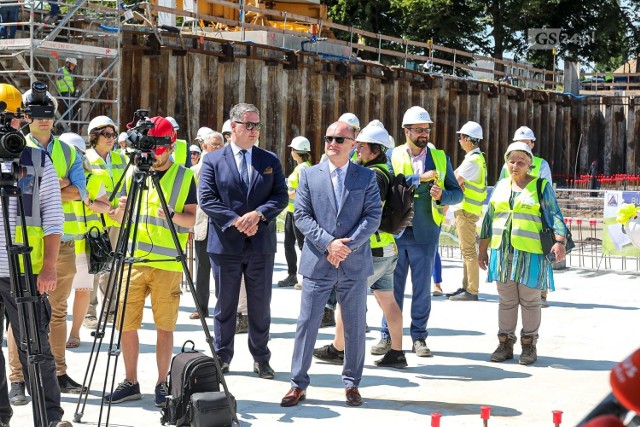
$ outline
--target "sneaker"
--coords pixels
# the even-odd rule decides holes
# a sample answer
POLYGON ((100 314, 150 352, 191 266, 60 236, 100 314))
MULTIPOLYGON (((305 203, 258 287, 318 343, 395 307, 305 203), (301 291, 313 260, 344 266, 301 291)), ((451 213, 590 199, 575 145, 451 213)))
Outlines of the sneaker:
POLYGON ((325 307, 323 317, 321 323, 319 327, 321 328, 326 327, 331 327, 336 325, 335 321, 335 317, 334 310, 325 307))
POLYGON ((371 351, 370 351, 372 355, 385 355, 391 348, 391 342, 390 338, 382 338, 378 343, 373 346, 372 345, 371 351))
POLYGON ((448 299, 451 301, 478 301, 478 295, 476 294, 472 294, 466 291, 462 291, 464 292, 452 296, 448 299))
POLYGON ((122 383, 120 383, 114 392, 104 397, 105 401, 117 404, 125 401, 134 400, 140 400, 142 397, 140 390, 139 383, 134 384, 130 381, 125 379, 122 383))
POLYGON ((12 382, 10 387, 9 396, 10 404, 15 406, 19 406, 27 404, 28 402, 25 392, 25 382, 12 382))
POLYGON ((93 330, 97 329, 98 321, 97 317, 95 316, 86 316, 83 322, 83 326, 87 328, 87 329, 91 329, 93 330))
POLYGON ((413 344, 413 350, 419 358, 420 357, 432 357, 432 354, 430 350, 426 344, 425 339, 420 338, 420 339, 415 340, 413 344))
POLYGON ((61 393, 79 394, 87 391, 86 387, 83 388, 81 384, 78 383, 66 374, 57 377, 61 393))
POLYGON ((279 281, 277 284, 278 287, 288 287, 295 286, 297 283, 297 275, 295 274, 290 274, 284 279, 279 281))
POLYGON ((169 393, 168 392, 168 387, 167 383, 163 381, 159 384, 156 385, 155 390, 155 406, 162 408, 166 407, 167 402, 166 401, 166 397, 169 393))
POLYGON ((236 334, 245 333, 249 332, 248 331, 248 316, 240 313, 237 313, 236 326, 236 334))
POLYGON ((229 373, 230 364, 227 362, 222 362, 221 365, 221 370, 223 374, 229 373))
POLYGON ((457 290, 451 293, 447 293, 444 295, 448 298, 450 298, 453 296, 459 295, 460 294, 466 291, 462 288, 458 288, 457 290))
POLYGON ((342 365, 344 362, 344 351, 340 351, 335 348, 332 343, 313 350, 313 357, 326 362, 338 365, 342 365))
POLYGON ((390 350, 386 352, 382 359, 374 361, 374 364, 379 367, 404 368, 408 366, 404 351, 399 351, 390 349, 390 350))

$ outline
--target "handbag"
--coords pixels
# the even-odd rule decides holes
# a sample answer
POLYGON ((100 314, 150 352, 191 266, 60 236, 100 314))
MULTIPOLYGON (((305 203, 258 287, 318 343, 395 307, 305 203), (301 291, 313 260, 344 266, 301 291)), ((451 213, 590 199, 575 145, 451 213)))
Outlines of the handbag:
MULTIPOLYGON (((109 269, 113 258, 111 244, 104 219, 103 214, 99 214, 103 225, 103 230, 101 230, 97 227, 93 226, 87 230, 84 236, 86 243, 85 248, 87 259, 89 274, 95 274, 103 272, 109 269)), ((83 202, 83 210, 85 226, 86 228, 86 213, 83 202)))
MULTIPOLYGON (((536 184, 538 197, 540 204, 540 210, 542 226, 542 230, 540 232, 540 239, 542 246, 543 253, 545 256, 551 254, 551 249, 556 242, 554 230, 546 221, 542 211, 546 209, 546 205, 542 196, 542 183, 543 179, 539 178, 536 184)), ((570 230, 567 228, 565 248, 565 252, 569 253, 575 246, 570 230)))

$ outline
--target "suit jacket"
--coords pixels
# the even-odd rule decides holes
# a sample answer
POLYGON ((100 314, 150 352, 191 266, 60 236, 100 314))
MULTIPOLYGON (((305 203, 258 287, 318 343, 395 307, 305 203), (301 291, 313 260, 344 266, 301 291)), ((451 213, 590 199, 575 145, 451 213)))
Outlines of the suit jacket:
POLYGON ((262 254, 275 253, 277 245, 275 227, 268 226, 288 204, 288 193, 281 165, 275 154, 255 146, 252 150, 252 160, 251 185, 247 193, 241 183, 241 179, 231 147, 227 145, 224 149, 217 150, 204 156, 200 173, 199 188, 199 197, 200 207, 209 217, 209 231, 207 252, 215 254, 238 255, 244 253, 247 241, 251 241, 251 251, 262 254), (266 218, 266 222, 260 221, 257 234, 249 238, 231 225, 236 218, 254 210, 260 210, 266 218))
POLYGON ((301 256, 299 273, 306 277, 320 279, 335 271, 335 267, 328 262, 326 249, 330 242, 337 238, 351 237, 352 241, 347 244, 353 252, 339 266, 347 276, 354 278, 365 278, 373 274, 373 266, 369 240, 371 235, 377 230, 381 220, 382 205, 374 171, 350 162, 345 176, 343 198, 340 211, 337 210, 328 162, 324 162, 305 169, 301 172, 299 185, 296 194, 294 213, 295 224, 305 236, 305 241, 301 256))

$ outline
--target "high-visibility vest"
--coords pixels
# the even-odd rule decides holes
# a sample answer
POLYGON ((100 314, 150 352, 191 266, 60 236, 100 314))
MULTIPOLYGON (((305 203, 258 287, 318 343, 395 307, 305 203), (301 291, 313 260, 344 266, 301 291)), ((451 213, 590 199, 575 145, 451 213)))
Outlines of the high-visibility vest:
POLYGON ((477 152, 470 157, 469 161, 475 163, 480 171, 479 177, 477 181, 469 181, 465 180, 463 195, 463 200, 461 206, 463 210, 472 214, 477 215, 481 214, 484 201, 486 198, 487 190, 486 177, 487 175, 485 159, 483 153, 477 152))
MULTIPOLYGON (((75 148, 61 141, 55 136, 52 142, 53 148, 50 156, 58 178, 68 178, 70 170, 76 158, 77 154, 75 148)), ((62 205, 65 221, 63 227, 64 234, 71 235, 76 239, 82 239, 81 229, 77 220, 76 212, 74 206, 73 201, 63 201, 62 205)), ((30 133, 26 138, 28 145, 35 148, 40 148, 37 142, 30 133)))
POLYGON ((175 144, 175 148, 173 154, 174 163, 184 166, 186 165, 188 153, 188 145, 186 141, 180 139, 176 139, 175 144))
MULTIPOLYGON (((105 230, 105 226, 102 221, 101 214, 95 212, 89 207, 85 206, 82 201, 74 201, 74 206, 80 227, 83 235, 84 235, 95 226, 101 232, 105 230)), ((86 186, 88 195, 90 200, 95 200, 100 190, 101 186, 106 186, 111 180, 106 170, 97 170, 90 173, 85 173, 87 182, 86 186)), ((86 239, 75 240, 75 250, 76 254, 85 254, 86 239)), ((106 224, 106 219, 107 215, 102 214, 106 224)))
MULTIPOLYGON (((397 174, 401 173, 406 176, 415 174, 409 153, 407 143, 393 149, 391 162, 395 173, 397 174)), ((447 159, 444 151, 436 149, 429 149, 438 175, 437 182, 438 186, 444 189, 444 184, 447 168, 447 159)), ((442 222, 444 217, 443 205, 439 205, 436 200, 432 199, 431 204, 432 216, 435 224, 439 226, 442 222)), ((419 197, 417 190, 414 197, 419 197)), ((426 185, 428 183, 420 183, 420 186, 426 185)))
MULTIPOLYGON (((127 163, 126 159, 123 155, 113 151, 110 152, 111 160, 111 168, 108 168, 104 159, 92 148, 91 148, 86 151, 86 156, 90 163, 92 171, 102 170, 107 172, 109 179, 105 181, 105 189, 107 194, 107 198, 111 198, 115 186, 119 181, 124 173, 127 163)), ((118 225, 107 215, 105 215, 105 221, 108 226, 118 225)), ((111 202, 111 206, 115 209, 118 205, 119 197, 115 196, 111 202)), ((124 183, 123 181, 119 190, 121 190, 124 183)))
MULTIPOLYGON (((158 216, 157 211, 161 206, 159 195, 152 182, 151 177, 147 177, 147 187, 151 190, 143 190, 140 216, 137 220, 138 227, 136 239, 136 249, 133 256, 150 260, 162 260, 149 263, 148 266, 162 270, 175 271, 182 271, 182 264, 174 258, 179 255, 172 238, 167 220, 158 216)), ((174 211, 179 213, 183 212, 184 205, 193 179, 193 171, 174 163, 165 173, 159 182, 168 205, 172 207, 174 211)), ((184 252, 190 229, 174 223, 181 248, 184 252)), ((129 188, 133 175, 127 174, 127 188, 129 188)))
MULTIPOLYGON (((539 233, 542 229, 542 224, 540 208, 540 201, 538 196, 536 183, 539 178, 534 178, 513 201, 513 210, 510 205, 512 179, 504 179, 498 182, 492 194, 490 202, 494 209, 494 216, 492 226, 491 248, 496 249, 500 248, 505 229, 511 224, 511 246, 519 250, 537 254, 543 254, 539 233)), ((545 179, 542 186, 542 192, 548 183, 545 179)))
MULTIPOLYGON (((46 155, 44 151, 38 148, 27 147, 23 151, 20 160, 20 164, 26 170, 23 176, 17 183, 18 188, 23 190, 23 197, 25 220, 24 225, 20 216, 17 216, 14 243, 19 244, 24 243, 23 231, 26 227, 27 236, 29 245, 32 249, 30 257, 33 273, 38 274, 42 269, 44 258, 44 231, 42 227, 42 221, 40 207, 40 187, 46 159, 46 155), (30 185, 20 185, 27 182, 28 181, 30 185)), ((24 272, 24 266, 22 261, 22 257, 19 257, 21 271, 24 272)))
MULTIPOLYGON (((392 234, 388 233, 379 230, 370 236, 370 244, 371 248, 380 248, 385 247, 396 242, 392 234)), ((387 165, 381 163, 369 166, 367 166, 371 169, 381 169, 386 171, 390 173, 387 165)), ((386 200, 383 200, 383 207, 384 205, 386 200)), ((385 180, 388 177, 385 173, 385 180)), ((386 195, 382 195, 381 197, 386 197, 386 195)), ((387 183, 390 184, 390 182, 387 183)))
POLYGON ((70 71, 66 66, 62 66, 59 71, 61 71, 64 77, 56 79, 56 86, 58 93, 62 94, 63 93, 75 93, 74 83, 74 79, 70 71))
MULTIPOLYGON (((300 174, 302 170, 312 165, 309 161, 308 161, 300 164, 295 167, 293 171, 289 176, 287 180, 287 184, 289 191, 296 190, 298 187, 300 174)), ((294 211, 294 199, 289 198, 289 202, 287 207, 287 211, 293 213, 294 211)))

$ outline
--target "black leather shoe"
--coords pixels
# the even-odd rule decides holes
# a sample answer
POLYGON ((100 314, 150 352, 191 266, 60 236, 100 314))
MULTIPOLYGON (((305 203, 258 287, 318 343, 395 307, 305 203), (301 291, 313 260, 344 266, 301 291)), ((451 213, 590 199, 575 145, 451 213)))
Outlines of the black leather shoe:
POLYGON ((340 351, 335 348, 332 343, 313 350, 313 357, 326 362, 338 365, 344 364, 344 351, 340 351))
POLYGON ((269 362, 264 361, 266 362, 254 362, 254 373, 257 373, 260 378, 265 379, 272 379, 275 377, 275 373, 273 369, 270 367, 269 362))
POLYGON ((306 400, 306 391, 302 389, 296 387, 292 387, 282 400, 280 406, 285 407, 290 407, 295 406, 301 401, 306 400))
POLYGON ((86 387, 83 389, 82 385, 76 382, 72 379, 66 374, 57 377, 61 393, 80 394, 82 391, 86 393, 87 389, 86 387))
POLYGON ((346 404, 350 406, 358 406, 362 405, 363 402, 361 396, 357 387, 347 387, 345 391, 346 395, 346 404))
POLYGON ((450 293, 446 293, 445 295, 448 299, 449 298, 453 296, 458 295, 466 291, 462 288, 458 288, 455 292, 450 293))

